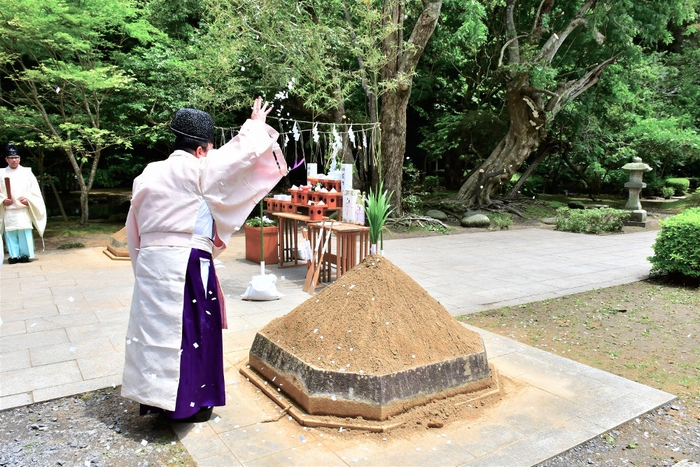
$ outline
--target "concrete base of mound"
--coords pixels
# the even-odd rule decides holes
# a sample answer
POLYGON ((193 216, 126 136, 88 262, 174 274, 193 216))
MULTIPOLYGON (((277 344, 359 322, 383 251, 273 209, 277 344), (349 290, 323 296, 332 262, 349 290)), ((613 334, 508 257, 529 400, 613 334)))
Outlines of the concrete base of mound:
POLYGON ((331 415, 341 417, 362 417, 369 420, 383 420, 434 399, 483 390, 492 384, 491 373, 483 346, 480 352, 409 369, 380 375, 331 370, 317 368, 270 341, 265 335, 257 333, 249 354, 249 365, 302 407, 307 413, 315 415, 331 415))

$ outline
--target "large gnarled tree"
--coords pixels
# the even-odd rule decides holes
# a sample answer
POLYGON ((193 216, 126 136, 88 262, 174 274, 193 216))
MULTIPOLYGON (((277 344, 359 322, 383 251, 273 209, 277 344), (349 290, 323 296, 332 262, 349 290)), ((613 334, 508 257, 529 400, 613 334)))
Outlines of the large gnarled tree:
POLYGON ((546 137, 548 125, 561 109, 597 83, 605 69, 617 60, 621 53, 635 50, 635 42, 649 42, 671 39, 666 28, 669 21, 680 22, 692 14, 692 7, 679 1, 643 3, 627 1, 612 2, 597 0, 558 2, 554 0, 542 0, 538 2, 507 0, 504 11, 506 36, 501 51, 498 63, 505 79, 505 98, 509 119, 509 130, 490 155, 469 177, 459 191, 459 198, 472 204, 487 205, 491 203, 491 197, 521 166, 546 137))

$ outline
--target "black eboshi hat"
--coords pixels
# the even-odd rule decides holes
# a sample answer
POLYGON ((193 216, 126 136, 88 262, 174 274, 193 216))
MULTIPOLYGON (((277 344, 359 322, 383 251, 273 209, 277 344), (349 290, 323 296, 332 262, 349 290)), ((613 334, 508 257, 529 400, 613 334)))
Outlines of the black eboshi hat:
POLYGON ((15 144, 11 142, 9 142, 6 146, 6 154, 8 157, 11 156, 19 154, 18 153, 15 144))
POLYGON ((171 123, 170 129, 177 135, 188 137, 196 140, 210 142, 214 142, 214 121, 211 115, 206 112, 200 110, 188 108, 183 108, 177 111, 171 123))

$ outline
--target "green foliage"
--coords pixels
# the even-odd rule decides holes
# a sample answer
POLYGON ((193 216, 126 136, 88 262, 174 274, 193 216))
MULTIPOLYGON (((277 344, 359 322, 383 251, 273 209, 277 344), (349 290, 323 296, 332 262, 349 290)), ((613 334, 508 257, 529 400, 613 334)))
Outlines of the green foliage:
POLYGON ((688 192, 690 185, 690 180, 686 178, 668 178, 665 182, 665 186, 669 187, 674 189, 675 195, 679 196, 683 196, 688 192))
POLYGON ((57 249, 69 249, 80 248, 84 248, 84 244, 79 242, 72 242, 70 243, 64 243, 58 246, 57 249))
MULTIPOLYGON (((684 21, 695 21, 698 2, 648 2, 643 5, 630 0, 609 3, 585 2, 593 6, 572 33, 551 54, 545 49, 563 33, 584 2, 545 2, 551 10, 534 26, 531 21, 544 4, 534 0, 514 2, 482 2, 486 14, 480 17, 488 32, 472 56, 463 52, 468 48, 449 48, 447 37, 461 25, 456 16, 464 2, 444 2, 442 20, 425 53, 431 57, 422 62, 414 88, 419 91, 411 103, 430 124, 420 129, 425 138, 419 144, 429 162, 437 158, 457 174, 460 182, 484 161, 503 138, 510 120, 520 120, 519 125, 528 123, 518 115, 508 115, 507 109, 514 108, 504 100, 509 90, 526 83, 520 96, 532 96, 533 111, 546 116, 546 131, 557 148, 539 169, 549 184, 586 175, 592 183, 583 182, 592 193, 610 187, 620 191, 619 177, 609 175, 633 155, 653 155, 655 169, 668 174, 672 167, 697 158, 697 114, 691 119, 687 108, 700 109, 698 93, 691 90, 696 85, 667 65, 663 45, 675 40, 680 44, 684 21), (612 76, 610 82, 597 84, 592 80, 590 89, 581 94, 564 92, 565 98, 547 105, 551 91, 559 95, 566 86, 585 75, 587 70, 615 55, 618 60, 601 74, 603 81, 612 76), (564 165, 558 155, 565 152, 579 171, 564 165), (683 88, 684 105, 678 107, 673 101, 683 88), (512 12, 515 30, 509 31, 506 11, 512 12), (551 109, 563 105, 563 112, 551 109), (497 128, 494 122, 502 122, 502 128, 497 128), (517 36, 518 43, 508 40, 517 36)), ((688 57, 678 62, 689 69, 686 77, 698 75, 698 61, 688 57)))
MULTIPOLYGON (((87 225, 88 195, 92 187, 99 162, 105 150, 116 147, 130 148, 134 127, 132 123, 123 123, 121 112, 117 111, 122 95, 132 89, 136 80, 131 71, 119 66, 119 57, 138 44, 144 45, 153 40, 156 32, 148 22, 143 20, 139 6, 134 0, 97 0, 80 2, 55 0, 6 0, 3 4, 0 26, 0 70, 3 76, 2 115, 0 133, 20 133, 22 145, 43 154, 58 154, 69 162, 83 194, 81 223, 87 225)), ((42 166, 49 166, 54 161, 43 161, 42 166)))
POLYGON ((386 220, 393 210, 389 202, 394 192, 388 193, 388 189, 383 191, 383 182, 380 182, 378 190, 376 192, 371 188, 368 196, 366 200, 366 206, 365 211, 369 227, 370 243, 377 244, 380 238, 380 235, 384 227, 386 220))
POLYGON ((424 182, 424 187, 430 192, 432 192, 436 190, 440 184, 440 181, 438 176, 433 175, 429 175, 425 177, 424 182))
POLYGON ((271 219, 263 215, 262 218, 259 216, 248 219, 244 224, 251 227, 260 227, 262 222, 263 226, 264 227, 276 226, 278 222, 274 219, 271 219))
MULTIPOLYGON (((537 195, 543 193, 545 181, 540 175, 531 174, 523 185, 520 191, 521 192, 526 195, 531 196, 537 195)), ((505 186, 505 191, 509 192, 522 176, 522 173, 516 171, 512 176, 509 182, 505 186)))
POLYGON ((488 216, 491 222, 491 229, 507 230, 512 226, 513 222, 512 215, 505 213, 495 213, 488 216))
POLYGON ((652 274, 667 273, 678 273, 690 277, 700 277, 700 208, 692 208, 665 220, 661 221, 661 230, 653 247, 655 254, 648 258, 652 265, 652 274))
POLYGON ((675 192, 675 188, 666 186, 661 188, 661 194, 663 198, 667 199, 671 199, 675 192))
POLYGON ((644 182, 648 186, 644 189, 648 193, 652 195, 662 195, 662 189, 665 184, 665 180, 653 171, 644 176, 644 182))
POLYGON ((134 178, 140 174, 144 167, 144 164, 136 162, 134 156, 130 154, 121 154, 106 158, 109 164, 106 169, 98 168, 95 175, 94 184, 97 187, 111 188, 112 187, 130 187, 134 178))
POLYGON ((677 166, 684 161, 700 158, 700 136, 696 128, 692 127, 687 116, 682 117, 668 116, 661 118, 653 115, 638 122, 628 130, 627 136, 633 150, 639 155, 651 155, 653 164, 661 168, 661 176, 672 167, 677 166))
POLYGON ((422 211, 423 201, 419 195, 415 193, 405 193, 402 198, 402 204, 404 212, 415 213, 419 213, 422 211))
POLYGON ((629 172, 621 169, 613 169, 608 171, 606 175, 605 182, 607 185, 608 192, 613 193, 619 192, 622 193, 628 190, 623 186, 629 181, 629 172))
POLYGON ((421 175, 421 171, 409 160, 404 164, 403 171, 403 186, 401 203, 404 212, 415 213, 419 213, 422 211, 423 201, 423 197, 428 194, 424 191, 420 181, 421 175))
POLYGON ((629 219, 631 213, 629 211, 607 208, 578 210, 580 209, 559 208, 556 212, 556 227, 558 230, 567 231, 578 233, 584 233, 597 234, 603 232, 621 232, 625 221, 629 219))
MULTIPOLYGON (((253 90, 271 101, 276 94, 281 101, 293 96, 291 101, 316 115, 335 109, 353 93, 362 92, 361 81, 364 74, 366 85, 378 96, 381 90, 379 71, 387 60, 380 47, 381 40, 392 31, 391 27, 381 21, 381 4, 373 2, 351 2, 343 3, 332 0, 313 1, 302 0, 294 4, 280 0, 206 0, 206 26, 199 45, 205 60, 207 73, 215 72, 208 80, 215 89, 229 88, 231 92, 219 97, 235 107, 243 106, 241 90, 253 90), (358 70, 358 56, 363 60, 364 70, 358 70), (346 22, 346 11, 351 23, 346 22)), ((217 96, 210 92, 212 100, 217 96)))

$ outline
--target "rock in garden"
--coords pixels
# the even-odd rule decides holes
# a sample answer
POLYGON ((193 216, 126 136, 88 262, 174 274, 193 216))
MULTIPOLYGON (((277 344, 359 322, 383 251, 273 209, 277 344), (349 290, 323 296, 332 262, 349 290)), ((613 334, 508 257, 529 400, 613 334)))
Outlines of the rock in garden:
POLYGON ((471 216, 462 218, 460 224, 464 227, 490 227, 490 222, 489 218, 485 215, 481 214, 476 214, 471 216))
POLYGON ((441 221, 445 221, 449 218, 448 217, 445 213, 439 210, 430 210, 425 213, 426 217, 430 217, 441 221))
POLYGON ((583 202, 579 201, 571 201, 568 203, 568 207, 571 209, 585 209, 585 205, 583 202))

